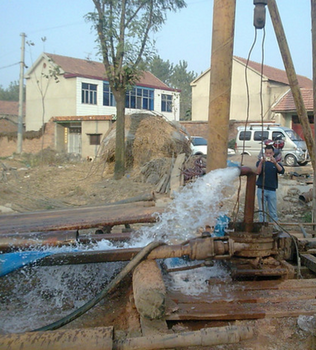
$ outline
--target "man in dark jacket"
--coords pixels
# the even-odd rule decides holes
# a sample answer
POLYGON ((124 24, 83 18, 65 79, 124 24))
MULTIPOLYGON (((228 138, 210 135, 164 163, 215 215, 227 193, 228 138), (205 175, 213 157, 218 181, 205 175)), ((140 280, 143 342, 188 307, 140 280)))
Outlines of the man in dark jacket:
POLYGON ((264 212, 268 209, 269 216, 271 219, 271 221, 278 221, 277 210, 277 203, 276 190, 278 187, 278 174, 284 174, 284 168, 281 163, 278 163, 274 157, 274 148, 271 144, 265 147, 264 156, 256 163, 257 169, 258 178, 256 183, 257 185, 257 195, 259 211, 259 221, 261 222, 266 221, 266 216, 264 212))

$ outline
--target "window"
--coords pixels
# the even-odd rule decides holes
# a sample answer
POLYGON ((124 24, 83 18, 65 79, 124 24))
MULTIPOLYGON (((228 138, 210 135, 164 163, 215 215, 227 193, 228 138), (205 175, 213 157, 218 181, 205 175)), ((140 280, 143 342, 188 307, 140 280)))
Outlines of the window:
POLYGON ((90 145, 100 145, 101 141, 101 135, 103 134, 88 134, 90 141, 90 145))
POLYGON ((106 106, 116 106, 116 102, 114 96, 108 83, 109 82, 103 82, 103 105, 106 106))
POLYGON ((249 141, 251 138, 251 131, 241 131, 239 135, 239 140, 243 141, 246 140, 244 141, 249 141))
POLYGON ((269 132, 267 131, 255 131, 254 134, 254 141, 263 141, 267 139, 268 139, 269 135, 269 132))
POLYGON ((172 112, 172 95, 170 95, 162 94, 161 101, 161 111, 164 112, 172 112))
POLYGON ((97 85, 93 84, 86 83, 82 83, 82 103, 87 104, 97 104, 97 85))
POLYGON ((282 132, 278 131, 273 131, 272 134, 272 139, 273 141, 277 139, 281 139, 286 137, 285 136, 282 132))
POLYGON ((135 87, 130 90, 126 92, 126 107, 129 108, 141 109, 152 110, 154 109, 154 91, 153 89, 149 89, 137 87, 135 87))

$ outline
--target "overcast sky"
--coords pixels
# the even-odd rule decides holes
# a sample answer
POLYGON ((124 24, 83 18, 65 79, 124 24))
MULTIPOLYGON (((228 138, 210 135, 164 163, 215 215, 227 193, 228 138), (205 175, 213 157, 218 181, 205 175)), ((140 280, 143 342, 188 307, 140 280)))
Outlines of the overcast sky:
MULTIPOLYGON (((21 55, 21 35, 23 31, 27 36, 26 41, 33 42, 34 46, 26 45, 25 62, 29 68, 43 51, 56 54, 84 59, 88 57, 93 60, 100 60, 97 54, 94 32, 90 29, 91 25, 84 20, 84 15, 93 10, 94 6, 92 0, 55 0, 50 2, 39 0, 0 0, 0 85, 5 88, 9 86, 10 82, 19 80, 19 63, 21 55), (46 42, 41 41, 45 36, 46 42)), ((199 74, 210 67, 213 0, 187 0, 187 8, 175 13, 168 13, 167 21, 160 32, 155 35, 156 45, 157 50, 162 59, 170 61, 175 64, 182 60, 187 61, 189 69, 199 74)), ((310 0, 277 0, 279 10, 297 74, 312 78, 311 17, 310 0)), ((234 54, 241 57, 247 58, 251 46, 254 38, 253 15, 253 0, 237 0, 234 54)), ((264 51, 264 63, 277 68, 284 69, 282 60, 267 9, 267 18, 264 51)), ((256 44, 250 60, 261 62, 263 30, 259 30, 256 44)))

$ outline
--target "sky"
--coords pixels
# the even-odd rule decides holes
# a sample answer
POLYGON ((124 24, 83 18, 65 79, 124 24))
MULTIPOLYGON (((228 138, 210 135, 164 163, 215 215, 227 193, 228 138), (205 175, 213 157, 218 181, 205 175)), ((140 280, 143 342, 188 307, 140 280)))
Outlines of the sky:
MULTIPOLYGON (((44 52, 84 59, 88 58, 97 61, 102 60, 97 54, 96 34, 91 29, 91 23, 85 21, 84 16, 94 10, 93 0, 56 0, 52 1, 32 0, 0 0, 0 84, 3 88, 7 88, 11 82, 19 81, 21 53, 21 33, 26 33, 25 58, 25 65, 30 68, 43 51, 44 52)), ((164 60, 176 64, 183 60, 188 63, 188 70, 200 74, 210 67, 211 55, 213 0, 186 0, 187 7, 177 12, 168 12, 166 21, 161 30, 153 36, 156 42, 157 53, 164 60)), ((297 74, 312 78, 312 52, 310 0, 276 0, 295 68, 297 74)), ((255 30, 253 24, 253 0, 236 0, 235 36, 234 43, 234 55, 247 58, 254 40, 255 30)), ((263 44, 264 30, 258 30, 257 40, 251 55, 250 59, 261 63, 263 53, 264 57, 264 64, 285 70, 267 8, 267 17, 265 31, 265 38, 263 44)))

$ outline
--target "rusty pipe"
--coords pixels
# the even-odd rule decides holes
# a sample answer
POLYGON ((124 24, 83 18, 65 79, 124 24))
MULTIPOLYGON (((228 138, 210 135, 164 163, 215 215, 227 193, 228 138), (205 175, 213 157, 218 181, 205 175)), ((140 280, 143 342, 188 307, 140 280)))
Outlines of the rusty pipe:
POLYGON ((245 231, 248 232, 252 232, 253 230, 254 215, 255 201, 255 196, 256 178, 257 174, 253 170, 253 169, 249 167, 241 166, 240 169, 240 176, 247 176, 247 181, 245 199, 244 217, 245 231))
MULTIPOLYGON (((148 255, 148 259, 163 259, 168 258, 188 256, 193 260, 216 259, 227 259, 236 253, 246 248, 247 245, 234 241, 226 237, 207 237, 205 238, 197 238, 190 241, 184 245, 165 245, 158 247, 148 255)), ((119 261, 128 261, 135 257, 143 248, 126 248, 128 249, 123 249, 96 251, 72 252, 68 252, 51 255, 43 258, 35 263, 36 265, 41 266, 67 265, 76 264, 97 263, 119 261)))

